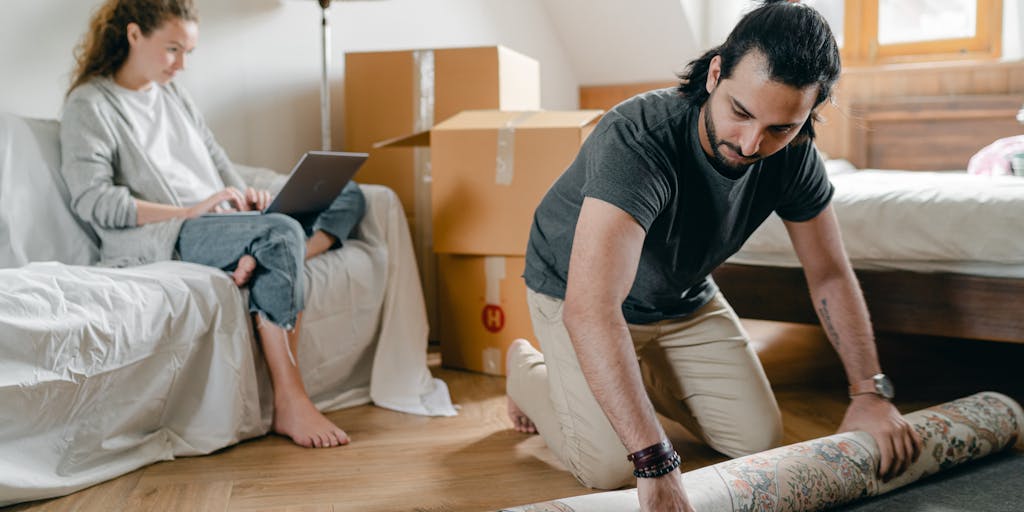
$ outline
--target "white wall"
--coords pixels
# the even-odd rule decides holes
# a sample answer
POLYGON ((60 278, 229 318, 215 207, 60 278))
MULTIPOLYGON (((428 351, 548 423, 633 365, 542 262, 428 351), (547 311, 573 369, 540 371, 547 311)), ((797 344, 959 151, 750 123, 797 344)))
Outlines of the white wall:
POLYGON ((1024 25, 1024 10, 1018 1, 1012 0, 1004 0, 1003 28, 1002 55, 1005 60, 1019 60, 1024 57, 1024 31, 1021 30, 1024 25))
POLYGON ((55 117, 67 86, 72 65, 72 49, 85 26, 85 22, 94 4, 86 1, 38 0, 29 1, 17 0, 0 0, 0 110, 38 117, 55 117))
MULTIPOLYGON (((700 35, 694 31, 688 20, 703 14, 703 8, 685 9, 679 0, 546 0, 544 4, 571 59, 578 81, 584 85, 598 85, 645 81, 669 81, 700 49, 700 35)), ((682 0, 695 6, 701 2, 697 0, 682 0)))
MULTIPOLYGON (((192 94, 222 144, 235 161, 287 170, 302 151, 319 148, 320 8, 314 0, 197 0, 201 18, 199 45, 179 79, 192 94)), ((572 109, 578 105, 578 84, 566 54, 555 34, 540 0, 389 0, 377 2, 335 2, 331 10, 333 67, 331 71, 334 140, 337 147, 342 139, 343 52, 350 51, 492 45, 502 44, 541 61, 543 108, 572 109)), ((85 30, 90 13, 102 0, 0 0, 0 110, 35 117, 57 117, 73 64, 72 49, 85 30)))

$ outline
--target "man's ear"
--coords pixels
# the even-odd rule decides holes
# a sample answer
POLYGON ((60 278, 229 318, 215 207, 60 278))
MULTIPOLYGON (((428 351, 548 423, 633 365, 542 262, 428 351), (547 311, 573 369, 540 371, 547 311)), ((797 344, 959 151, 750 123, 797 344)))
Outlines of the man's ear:
POLYGON ((706 89, 709 94, 713 92, 714 88, 717 86, 721 73, 721 63, 722 59, 721 55, 716 55, 710 60, 706 82, 706 89))
POLYGON ((126 33, 127 41, 130 46, 134 46, 143 36, 141 28, 138 24, 134 22, 129 22, 126 28, 126 33))

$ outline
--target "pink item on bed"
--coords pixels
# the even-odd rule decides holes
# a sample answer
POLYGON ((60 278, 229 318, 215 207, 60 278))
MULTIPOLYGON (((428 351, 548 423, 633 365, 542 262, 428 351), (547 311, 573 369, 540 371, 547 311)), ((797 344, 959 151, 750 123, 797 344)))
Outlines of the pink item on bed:
POLYGON ((967 167, 968 174, 989 175, 1014 175, 1011 165, 1011 157, 1016 154, 1024 153, 1024 134, 1000 139, 985 147, 972 156, 967 167))

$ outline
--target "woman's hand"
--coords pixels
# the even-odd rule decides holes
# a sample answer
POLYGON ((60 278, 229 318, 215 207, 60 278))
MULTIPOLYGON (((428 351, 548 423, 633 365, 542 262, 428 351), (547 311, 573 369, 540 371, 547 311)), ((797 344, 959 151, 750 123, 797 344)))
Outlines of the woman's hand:
POLYGON ((251 209, 249 203, 243 193, 236 188, 232 187, 226 187, 201 202, 187 209, 187 218, 195 218, 209 212, 220 213, 230 211, 247 211, 251 209), (220 205, 225 202, 232 206, 226 209, 220 205))
POLYGON ((267 190, 255 189, 250 187, 245 190, 245 199, 253 210, 261 211, 265 209, 269 206, 271 199, 271 193, 267 190))

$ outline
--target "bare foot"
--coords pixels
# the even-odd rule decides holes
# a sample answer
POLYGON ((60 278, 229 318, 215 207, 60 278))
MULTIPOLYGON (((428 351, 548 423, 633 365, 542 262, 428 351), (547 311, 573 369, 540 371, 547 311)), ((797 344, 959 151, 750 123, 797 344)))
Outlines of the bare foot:
POLYGON ((256 267, 256 260, 250 255, 244 255, 239 260, 234 271, 232 273, 232 277, 237 287, 241 287, 249 282, 256 267))
POLYGON ((530 419, 515 403, 511 398, 507 398, 507 409, 509 417, 513 424, 514 429, 518 432, 532 434, 536 434, 537 430, 535 425, 530 419))
POLYGON ((329 250, 337 240, 336 238, 321 230, 317 230, 311 237, 307 239, 306 246, 306 260, 311 259, 329 250))
POLYGON ((347 444, 351 441, 347 434, 317 410, 313 404, 308 399, 294 402, 281 406, 275 404, 275 408, 272 429, 276 433, 289 437, 298 445, 309 448, 321 448, 334 447, 347 444))
MULTIPOLYGON (((507 412, 515 430, 519 432, 531 434, 536 434, 537 430, 535 425, 530 419, 518 406, 511 397, 507 397, 507 412)), ((506 354, 506 375, 510 377, 512 373, 511 364, 515 354, 522 349, 534 350, 527 340, 521 339, 515 339, 506 354), (527 345, 524 348, 523 344, 527 345)))

